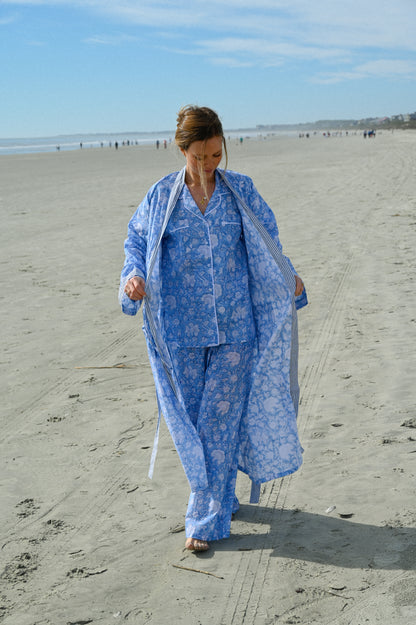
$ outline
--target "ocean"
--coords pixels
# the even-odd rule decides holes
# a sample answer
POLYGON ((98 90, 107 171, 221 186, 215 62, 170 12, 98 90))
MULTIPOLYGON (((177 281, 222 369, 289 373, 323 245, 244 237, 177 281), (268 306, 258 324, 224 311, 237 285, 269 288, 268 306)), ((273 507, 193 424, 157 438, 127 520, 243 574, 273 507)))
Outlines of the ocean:
POLYGON ((0 138, 0 155, 7 154, 13 154, 34 153, 75 150, 81 149, 86 149, 106 147, 114 147, 117 141, 119 147, 126 145, 138 145, 155 144, 158 139, 162 145, 164 141, 171 142, 174 136, 172 130, 158 133, 147 133, 131 132, 64 135, 49 137, 23 138, 10 138, 4 139, 0 138))
MULTIPOLYGON (((115 147, 117 141, 119 148, 128 145, 156 145, 156 141, 160 142, 162 148, 165 140, 169 145, 174 139, 174 131, 162 131, 160 132, 130 132, 63 135, 50 137, 22 138, 14 138, 0 139, 0 155, 49 152, 75 150, 83 149, 115 147)), ((265 136, 266 133, 251 129, 247 130, 225 130, 225 138, 254 137, 265 136)), ((288 135, 293 133, 289 131, 287 132, 278 131, 270 134, 288 135)))

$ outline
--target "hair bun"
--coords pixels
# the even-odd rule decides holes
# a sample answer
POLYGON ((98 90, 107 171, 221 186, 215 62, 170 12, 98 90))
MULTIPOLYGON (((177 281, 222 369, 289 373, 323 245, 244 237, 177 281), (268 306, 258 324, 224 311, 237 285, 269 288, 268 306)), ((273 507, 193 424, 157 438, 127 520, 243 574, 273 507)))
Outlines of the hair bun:
POLYGON ((178 128, 183 126, 186 122, 187 117, 192 117, 193 115, 192 114, 198 110, 198 107, 191 105, 186 105, 180 109, 177 115, 177 126, 178 128))
POLYGON ((204 141, 218 135, 224 139, 222 125, 217 113, 208 107, 201 107, 194 105, 186 105, 180 109, 177 115, 177 127, 175 137, 175 141, 179 148, 186 150, 192 142, 199 141, 204 141))

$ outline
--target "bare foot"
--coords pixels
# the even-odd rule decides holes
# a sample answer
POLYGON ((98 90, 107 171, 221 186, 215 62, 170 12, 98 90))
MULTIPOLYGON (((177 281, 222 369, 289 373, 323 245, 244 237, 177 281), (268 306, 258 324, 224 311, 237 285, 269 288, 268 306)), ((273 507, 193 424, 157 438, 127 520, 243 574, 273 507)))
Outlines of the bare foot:
POLYGON ((187 538, 187 539, 185 543, 185 548, 189 550, 197 552, 202 551, 206 551, 209 549, 209 545, 207 541, 202 540, 194 538, 187 538))

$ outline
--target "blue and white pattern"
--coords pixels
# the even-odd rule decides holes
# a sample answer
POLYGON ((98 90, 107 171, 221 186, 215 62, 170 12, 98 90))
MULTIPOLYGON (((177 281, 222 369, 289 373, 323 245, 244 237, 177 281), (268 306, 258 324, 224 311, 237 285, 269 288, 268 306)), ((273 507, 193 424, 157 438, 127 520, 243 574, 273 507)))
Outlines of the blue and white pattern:
POLYGON ((249 390, 254 345, 251 341, 238 344, 225 344, 204 348, 188 348, 171 345, 171 353, 174 370, 181 371, 180 391, 187 412, 202 444, 207 477, 207 488, 191 492, 186 517, 186 535, 204 540, 216 540, 227 537, 230 531, 231 517, 238 507, 238 502, 235 497, 235 487, 238 464, 238 441, 240 421, 246 404, 249 390))
POLYGON ((195 203, 186 185, 184 186, 168 222, 162 241, 162 278, 161 307, 163 311, 163 328, 165 341, 189 347, 202 347, 227 343, 235 343, 254 339, 255 329, 248 283, 247 254, 243 236, 241 216, 233 195, 217 173, 215 190, 203 215, 195 203))
MULTIPOLYGON (((198 425, 190 413, 187 385, 181 383, 186 377, 177 357, 178 344, 186 350, 192 348, 206 349, 209 345, 249 344, 251 330, 245 336, 239 314, 253 316, 256 337, 251 359, 250 384, 240 420, 230 422, 230 441, 238 438, 236 461, 239 469, 247 473, 256 485, 296 471, 303 462, 296 424, 299 389, 297 384, 297 318, 294 291, 295 290, 294 268, 283 254, 273 213, 256 190, 250 178, 231 171, 216 171, 216 190, 204 217, 189 209, 192 206, 184 183, 185 170, 169 175, 151 187, 129 224, 128 237, 125 244, 126 259, 120 282, 120 304, 126 314, 136 314, 140 305, 124 295, 124 286, 130 277, 137 275, 147 280, 143 319, 150 360, 157 390, 159 404, 181 459, 192 492, 187 516, 187 532, 199 531, 195 538, 213 539, 227 535, 228 521, 221 521, 220 526, 207 522, 208 517, 218 505, 211 502, 220 501, 213 496, 213 466, 207 461, 207 451, 198 432, 198 425), (166 276, 174 277, 181 289, 187 287, 186 281, 211 276, 211 289, 198 292, 196 301, 209 294, 205 310, 210 313, 206 319, 208 333, 205 337, 188 326, 193 323, 183 310, 184 301, 179 301, 167 282, 166 276), (226 286, 230 274, 221 268, 220 255, 215 262, 215 249, 218 243, 211 231, 223 218, 229 219, 235 229, 227 244, 227 233, 219 244, 223 250, 229 244, 237 250, 238 270, 242 276, 242 284, 248 284, 249 306, 246 291, 239 293, 236 287, 237 306, 233 292, 227 301, 215 285, 226 286), (175 237, 178 237, 179 256, 184 257, 188 243, 194 240, 192 247, 205 236, 206 248, 198 254, 204 270, 195 273, 191 263, 181 276, 171 276, 176 261, 173 255, 175 237), (187 227, 193 227, 194 219, 205 220, 199 231, 179 240, 178 223, 188 220, 187 227), (197 521, 201 529, 206 519, 206 531, 197 530, 194 525, 197 521), (218 307, 226 308, 222 319, 218 307), (171 265, 166 261, 169 255, 175 262, 171 265), (217 317, 214 324, 212 314, 215 312, 217 317), (174 312, 177 305, 182 312, 174 312)), ((231 490, 234 478, 217 467, 217 483, 227 484, 227 517, 230 516, 231 490)), ((234 289, 240 275, 231 275, 234 289)), ((242 375, 237 362, 232 374, 242 375)), ((217 372, 219 380, 224 375, 224 369, 217 372)), ((221 401, 235 404, 224 398, 221 401)))

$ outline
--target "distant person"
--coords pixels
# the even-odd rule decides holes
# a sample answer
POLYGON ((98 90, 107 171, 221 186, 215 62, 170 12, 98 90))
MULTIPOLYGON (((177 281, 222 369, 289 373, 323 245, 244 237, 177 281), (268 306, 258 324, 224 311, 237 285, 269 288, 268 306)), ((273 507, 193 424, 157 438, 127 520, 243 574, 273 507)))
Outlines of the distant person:
POLYGON ((283 255, 274 215, 247 176, 219 168, 223 155, 227 156, 222 124, 216 113, 207 107, 187 106, 178 112, 175 140, 187 163, 182 170, 168 175, 152 186, 130 221, 125 246, 126 256, 120 282, 120 303, 125 314, 135 315, 144 300, 144 330, 160 408, 167 423, 192 490, 186 515, 186 548, 195 551, 207 551, 210 542, 229 537, 232 514, 240 507, 235 494, 237 466, 253 479, 252 501, 259 501, 260 483, 295 472, 303 461, 296 423, 298 401, 296 308, 307 303, 304 286, 288 258, 283 255))
POLYGON ((160 141, 158 140, 156 140, 156 148, 159 149, 160 141))
POLYGON ((118 143, 119 142, 115 141, 115 149, 118 150, 118 143))
POLYGON ((80 144, 80 149, 82 149, 83 145, 81 141, 80 144))

